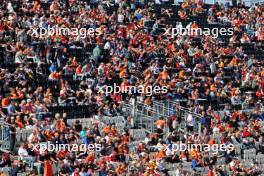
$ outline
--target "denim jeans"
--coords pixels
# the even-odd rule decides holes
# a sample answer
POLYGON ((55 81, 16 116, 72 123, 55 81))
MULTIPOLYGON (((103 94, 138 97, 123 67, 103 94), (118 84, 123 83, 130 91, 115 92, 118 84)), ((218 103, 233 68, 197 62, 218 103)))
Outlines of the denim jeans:
POLYGON ((43 174, 43 164, 41 163, 34 163, 35 167, 36 165, 37 170, 37 174, 43 174))
POLYGON ((30 168, 33 169, 34 158, 30 156, 26 156, 28 157, 23 157, 22 161, 26 161, 29 165, 30 168))

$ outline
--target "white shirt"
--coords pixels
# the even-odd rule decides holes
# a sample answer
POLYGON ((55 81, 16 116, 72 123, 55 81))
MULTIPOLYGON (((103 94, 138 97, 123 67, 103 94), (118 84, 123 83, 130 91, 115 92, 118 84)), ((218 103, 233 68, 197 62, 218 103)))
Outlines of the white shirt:
POLYGON ((122 14, 118 14, 118 22, 123 23, 124 19, 124 15, 122 14))
POLYGON ((14 10, 11 3, 9 2, 7 6, 8 11, 9 13, 13 13, 14 11, 14 10))
POLYGON ((160 4, 162 3, 158 0, 155 0, 155 4, 160 4))
POLYGON ((190 126, 194 126, 194 120, 191 114, 188 114, 187 119, 186 120, 188 125, 190 126))
POLYGON ((110 43, 111 42, 106 42, 104 46, 105 51, 106 50, 109 50, 111 48, 110 43))
POLYGON ((31 133, 28 138, 28 142, 30 143, 34 142, 32 140, 35 138, 41 139, 37 136, 39 135, 34 135, 36 134, 31 133))
POLYGON ((220 131, 218 127, 215 126, 213 129, 213 133, 219 133, 219 131, 220 131))
POLYGON ((18 151, 18 154, 20 157, 22 161, 24 158, 24 157, 28 157, 29 156, 27 150, 24 148, 20 147, 18 151))

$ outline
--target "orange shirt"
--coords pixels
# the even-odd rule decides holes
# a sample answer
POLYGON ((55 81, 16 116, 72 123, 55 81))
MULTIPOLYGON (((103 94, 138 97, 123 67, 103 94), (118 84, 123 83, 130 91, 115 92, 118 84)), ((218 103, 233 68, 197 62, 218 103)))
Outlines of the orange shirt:
POLYGON ((17 99, 18 97, 16 93, 15 92, 11 94, 11 98, 13 99, 17 99))
POLYGON ((111 132, 111 128, 107 126, 106 125, 103 129, 103 131, 106 135, 107 134, 111 132))
POLYGON ((184 2, 183 4, 182 2, 182 7, 183 9, 188 7, 189 6, 188 2, 184 2))
POLYGON ((233 66, 236 66, 237 64, 237 59, 234 57, 231 61, 231 63, 229 63, 233 66))
POLYGON ((193 23, 191 26, 191 28, 198 28, 199 27, 197 23, 193 23))
POLYGON ((116 169, 117 176, 118 174, 119 176, 122 172, 122 168, 121 165, 118 165, 116 169))
POLYGON ((164 127, 165 125, 165 120, 160 120, 160 119, 155 122, 155 123, 157 126, 164 127))
POLYGON ((196 9, 197 14, 198 13, 202 12, 202 9, 200 5, 199 4, 197 8, 196 9))
POLYGON ((47 176, 52 176, 52 162, 50 161, 45 161, 44 164, 44 175, 47 176))
POLYGON ((210 91, 214 92, 215 90, 215 85, 213 83, 210 87, 210 91))
POLYGON ((184 78, 185 74, 184 70, 181 70, 179 73, 179 78, 182 79, 184 78))
POLYGON ((76 69, 76 74, 81 74, 82 73, 82 69, 81 66, 78 66, 76 69))
POLYGON ((176 51, 175 47, 173 43, 169 44, 168 43, 167 48, 168 50, 173 52, 176 51))
POLYGON ((64 122, 59 121, 58 123, 57 121, 56 127, 58 130, 63 131, 64 131, 66 126, 65 126, 64 122))
POLYGON ((220 62, 218 66, 218 67, 223 68, 224 68, 224 63, 222 62, 220 62))
POLYGON ((211 140, 207 143, 211 146, 214 144, 215 144, 215 140, 213 139, 209 139, 211 140))
POLYGON ((95 157, 92 155, 88 156, 85 158, 85 161, 86 163, 90 161, 94 161, 95 157))
POLYGON ((159 78, 161 79, 165 79, 165 80, 169 79, 169 73, 168 75, 167 71, 162 71, 161 73, 160 71, 159 78))
POLYGON ((54 80, 56 75, 55 72, 53 72, 49 75, 50 79, 54 80))
POLYGON ((3 98, 1 103, 2 105, 2 107, 8 106, 9 104, 9 98, 3 98))
POLYGON ((158 160, 163 158, 164 156, 165 158, 165 151, 164 150, 161 150, 157 153, 156 157, 158 160))
POLYGON ((38 5, 39 5, 37 1, 34 2, 33 11, 35 12, 39 10, 38 5))
POLYGON ((138 27, 140 28, 143 27, 143 20, 140 20, 138 23, 138 27))
POLYGON ((197 158, 198 156, 198 151, 197 151, 193 149, 193 151, 192 149, 190 153, 192 158, 197 158))
POLYGON ((182 12, 180 12, 179 15, 181 19, 182 19, 186 18, 186 14, 182 12))
POLYGON ((218 127, 221 133, 224 132, 225 132, 225 127, 224 126, 220 124, 219 127, 218 127))
POLYGON ((126 70, 122 70, 124 71, 120 71, 119 77, 122 78, 124 78, 126 75, 126 70))
POLYGON ((46 132, 45 134, 48 140, 51 140, 53 138, 53 134, 50 132, 46 132))
POLYGON ((22 122, 18 120, 16 120, 16 123, 19 128, 23 128, 24 126, 22 122))

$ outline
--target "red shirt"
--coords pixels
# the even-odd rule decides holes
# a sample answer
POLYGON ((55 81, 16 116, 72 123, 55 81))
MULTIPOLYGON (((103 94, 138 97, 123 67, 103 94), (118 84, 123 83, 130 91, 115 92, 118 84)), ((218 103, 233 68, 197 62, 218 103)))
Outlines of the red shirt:
POLYGON ((214 174, 212 170, 209 170, 208 172, 208 176, 214 176, 214 174))
POLYGON ((242 136, 245 137, 250 137, 251 135, 251 133, 247 130, 243 131, 243 132, 242 136))

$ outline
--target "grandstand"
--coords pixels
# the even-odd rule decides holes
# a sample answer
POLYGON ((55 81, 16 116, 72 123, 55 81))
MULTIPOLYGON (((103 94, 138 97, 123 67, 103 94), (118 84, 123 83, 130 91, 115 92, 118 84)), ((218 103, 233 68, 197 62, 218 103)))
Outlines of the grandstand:
POLYGON ((261 1, 191 1, 114 0, 68 1, 28 1, 20 0, 8 1, 4 0, 0 7, 0 123, 0 141, 1 149, 0 170, 6 175, 69 175, 76 176, 97 175, 102 176, 115 175, 119 176, 128 175, 162 175, 176 176, 185 175, 264 175, 264 64, 263 60, 264 56, 264 7, 261 1), (48 142, 63 144, 98 144, 102 146, 101 151, 87 151, 84 155, 77 151, 34 151, 29 145, 43 144, 48 142), (33 36, 32 28, 47 28, 48 26, 70 28, 101 29, 102 35, 88 35, 83 38, 77 35, 57 35, 33 36), (108 95, 99 91, 104 86, 113 86, 115 83, 121 86, 167 86, 167 92, 158 94, 134 93, 121 92, 108 95), (167 28, 179 28, 197 28, 220 31, 232 28, 234 32, 230 35, 220 33, 215 37, 193 33, 171 37, 164 34, 167 28), (173 151, 170 147, 179 143, 190 144, 227 145, 231 144, 235 147, 229 151, 207 151, 203 148, 183 151, 173 151))

